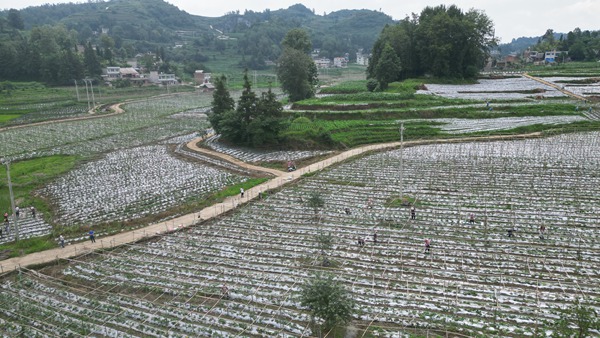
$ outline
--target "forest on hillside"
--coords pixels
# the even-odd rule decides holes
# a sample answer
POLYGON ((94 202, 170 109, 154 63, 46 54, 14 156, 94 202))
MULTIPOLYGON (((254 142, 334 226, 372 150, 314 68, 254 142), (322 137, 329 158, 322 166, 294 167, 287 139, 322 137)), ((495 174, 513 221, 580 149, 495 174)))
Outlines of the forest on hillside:
POLYGON ((145 56, 140 62, 151 69, 183 75, 197 69, 208 69, 203 63, 216 54, 221 58, 241 57, 239 68, 262 69, 267 67, 268 61, 275 61, 281 53, 280 43, 288 30, 302 27, 311 36, 314 48, 320 49, 322 57, 344 56, 347 52, 352 57, 358 49, 369 50, 385 25, 394 23, 391 17, 379 12, 367 10, 343 10, 322 15, 317 14, 302 5, 295 5, 285 9, 272 11, 268 9, 261 12, 245 11, 232 11, 221 17, 213 18, 191 15, 162 0, 113 0, 36 6, 18 10, 12 9, 0 12, 0 58, 5 61, 0 67, 0 78, 7 80, 35 80, 55 84, 62 84, 82 76, 98 76, 98 66, 89 63, 98 63, 100 67, 126 65, 125 60, 149 53, 154 57, 145 56), (83 52, 88 44, 96 53, 92 56, 83 52))

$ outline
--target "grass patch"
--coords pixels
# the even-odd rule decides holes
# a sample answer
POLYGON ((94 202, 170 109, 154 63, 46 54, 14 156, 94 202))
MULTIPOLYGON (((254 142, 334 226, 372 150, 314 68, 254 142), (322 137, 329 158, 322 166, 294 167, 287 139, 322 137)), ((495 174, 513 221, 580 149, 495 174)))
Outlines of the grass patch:
MULTIPOLYGON (((11 172, 11 178, 16 205, 24 208, 32 205, 41 212, 45 213, 49 211, 49 207, 43 199, 34 196, 33 192, 41 187, 53 179, 73 169, 78 161, 78 157, 74 156, 55 155, 55 156, 37 158, 23 161, 12 162, 10 166, 11 172)), ((0 210, 10 210, 10 202, 8 184, 5 166, 0 166, 0 177, 2 178, 0 182, 0 210)))
POLYGON ((423 204, 418 200, 414 197, 406 195, 405 195, 401 197, 403 198, 395 198, 393 197, 388 199, 384 204, 385 207, 392 208, 403 208, 412 206, 419 207, 423 204))
POLYGON ((33 238, 23 239, 17 242, 13 242, 0 245, 0 252, 6 252, 8 257, 11 258, 29 254, 50 249, 57 247, 57 243, 53 240, 52 236, 45 236, 43 237, 39 237, 33 238))
POLYGON ((21 116, 20 114, 1 114, 0 117, 0 124, 17 118, 21 116))

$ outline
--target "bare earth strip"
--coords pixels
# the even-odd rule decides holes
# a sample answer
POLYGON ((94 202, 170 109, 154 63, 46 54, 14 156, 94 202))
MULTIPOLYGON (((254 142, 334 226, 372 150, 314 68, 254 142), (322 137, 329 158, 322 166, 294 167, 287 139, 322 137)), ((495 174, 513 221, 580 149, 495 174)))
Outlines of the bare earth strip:
MULTIPOLYGON (((190 149, 219 157, 230 162, 248 169, 268 172, 276 176, 272 179, 262 184, 249 189, 245 192, 243 199, 240 195, 230 196, 222 202, 205 208, 196 213, 184 215, 165 222, 152 224, 144 228, 97 239, 96 243, 85 242, 68 245, 63 249, 58 248, 35 253, 20 257, 0 261, 0 273, 5 273, 23 267, 48 263, 59 259, 72 258, 95 250, 114 247, 150 238, 157 235, 187 227, 197 225, 200 221, 217 217, 234 209, 239 205, 246 203, 259 197, 259 193, 278 188, 295 181, 305 174, 321 170, 350 158, 372 152, 393 149, 401 146, 401 142, 394 142, 364 146, 346 151, 324 160, 299 169, 290 173, 251 165, 240 161, 230 156, 197 147, 196 144, 203 138, 198 138, 188 143, 190 149)), ((486 141, 509 140, 542 137, 541 133, 537 132, 532 134, 463 138, 426 141, 405 141, 402 146, 413 146, 437 143, 454 143, 480 141, 486 141)))

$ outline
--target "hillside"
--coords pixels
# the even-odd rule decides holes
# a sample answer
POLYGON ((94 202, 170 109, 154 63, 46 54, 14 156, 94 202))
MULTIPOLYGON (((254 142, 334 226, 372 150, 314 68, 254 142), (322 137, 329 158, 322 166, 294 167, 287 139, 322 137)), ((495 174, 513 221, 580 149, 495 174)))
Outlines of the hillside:
MULTIPOLYGON (((37 26, 62 24, 68 29, 77 31, 81 41, 92 39, 103 29, 113 38, 143 42, 165 44, 180 40, 182 35, 201 36, 208 32, 213 35, 219 34, 211 27, 225 33, 250 33, 258 26, 278 30, 301 27, 310 32, 315 41, 315 48, 323 48, 318 44, 330 38, 334 40, 341 38, 352 40, 347 46, 369 49, 385 24, 393 23, 391 17, 379 12, 367 10, 342 10, 323 15, 317 15, 301 4, 294 5, 288 8, 273 11, 266 9, 262 12, 247 11, 242 13, 234 9, 226 15, 216 18, 192 15, 162 0, 113 0, 105 2, 67 3, 29 7, 19 11, 25 25, 25 31, 37 26)), ((0 17, 6 17, 8 11, 2 11, 0 17)), ((352 49, 345 52, 354 52, 352 49)))

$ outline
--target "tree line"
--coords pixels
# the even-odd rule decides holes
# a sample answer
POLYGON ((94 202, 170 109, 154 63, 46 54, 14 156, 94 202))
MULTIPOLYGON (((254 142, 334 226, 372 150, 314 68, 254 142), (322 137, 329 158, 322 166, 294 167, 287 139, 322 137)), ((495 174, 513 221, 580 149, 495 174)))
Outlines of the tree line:
POLYGON ((536 44, 531 49, 539 52, 554 51, 552 50, 567 52, 570 60, 575 61, 596 61, 600 56, 600 31, 591 31, 587 30, 583 31, 576 27, 574 30, 567 33, 566 36, 562 34, 557 38, 555 33, 552 29, 548 29, 538 40, 536 44))
POLYGON ((428 75, 444 78, 474 78, 483 66, 489 54, 489 49, 498 42, 493 35, 493 22, 483 12, 473 9, 465 12, 453 5, 448 7, 442 5, 435 7, 427 7, 418 15, 414 14, 402 20, 398 24, 385 26, 373 47, 371 59, 367 70, 368 78, 373 79, 382 90, 391 82, 408 78, 428 75))

